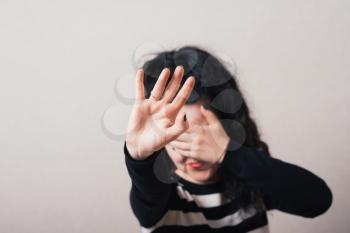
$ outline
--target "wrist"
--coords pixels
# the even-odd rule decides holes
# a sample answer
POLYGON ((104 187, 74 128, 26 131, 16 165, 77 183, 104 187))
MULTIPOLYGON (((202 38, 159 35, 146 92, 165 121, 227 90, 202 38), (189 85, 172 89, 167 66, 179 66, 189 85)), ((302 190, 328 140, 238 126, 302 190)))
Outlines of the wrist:
POLYGON ((151 156, 154 152, 140 152, 138 146, 132 146, 134 145, 129 143, 126 139, 126 143, 125 141, 127 151, 132 159, 137 160, 144 160, 151 156))

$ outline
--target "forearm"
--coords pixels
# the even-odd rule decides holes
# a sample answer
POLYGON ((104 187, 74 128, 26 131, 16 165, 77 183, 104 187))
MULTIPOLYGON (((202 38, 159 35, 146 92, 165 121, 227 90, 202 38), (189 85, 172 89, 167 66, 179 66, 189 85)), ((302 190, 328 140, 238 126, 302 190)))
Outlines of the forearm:
POLYGON ((270 209, 278 209, 285 212, 306 217, 315 217, 325 212, 330 206, 332 202, 332 195, 331 191, 323 179, 311 172, 299 166, 285 162, 281 160, 271 157, 263 152, 256 149, 243 146, 236 150, 229 150, 235 142, 231 139, 228 148, 228 149, 222 162, 222 166, 235 176, 244 181, 247 186, 260 191, 270 209))
POLYGON ((167 205, 166 205, 170 195, 171 186, 158 180, 153 171, 154 162, 158 155, 160 151, 156 151, 150 156, 146 159, 142 160, 136 160, 131 157, 125 143, 124 144, 124 148, 125 160, 128 172, 132 182, 132 186, 130 194, 131 207, 132 207, 134 213, 138 219, 141 225, 146 226, 150 226, 156 222, 160 218, 164 212, 167 205))

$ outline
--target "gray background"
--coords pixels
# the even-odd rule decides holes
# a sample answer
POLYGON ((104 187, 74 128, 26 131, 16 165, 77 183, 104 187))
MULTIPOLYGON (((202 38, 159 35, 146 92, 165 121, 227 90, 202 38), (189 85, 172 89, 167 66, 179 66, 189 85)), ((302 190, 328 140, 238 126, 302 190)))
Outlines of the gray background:
POLYGON ((139 52, 148 47, 172 48, 187 44, 199 45, 225 57, 232 56, 237 66, 238 80, 264 140, 268 143, 274 156, 307 168, 325 179, 333 191, 334 199, 332 207, 326 214, 312 220, 275 211, 269 214, 271 232, 293 233, 298 232, 339 233, 346 232, 349 227, 349 166, 350 72, 350 2, 345 0, 253 1, 124 1, 20 1, 0 0, 0 7, 0 172, 0 233, 86 233, 139 232, 139 227, 130 209, 128 198, 130 181, 125 168, 122 150, 123 141, 113 140, 105 134, 101 127, 101 118, 108 130, 117 133, 124 133, 131 105, 122 102, 114 94, 115 80, 120 79, 116 88, 124 97, 134 97, 134 71, 132 60, 134 51, 139 52))

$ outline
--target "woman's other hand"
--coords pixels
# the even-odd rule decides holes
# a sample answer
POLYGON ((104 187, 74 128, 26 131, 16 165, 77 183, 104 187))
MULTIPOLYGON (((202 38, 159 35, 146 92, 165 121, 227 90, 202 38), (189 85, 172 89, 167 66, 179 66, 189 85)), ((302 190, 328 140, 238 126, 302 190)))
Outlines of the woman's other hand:
POLYGON ((137 72, 135 81, 136 91, 135 102, 129 118, 127 129, 126 144, 131 156, 135 159, 141 160, 146 158, 176 138, 182 133, 187 130, 189 126, 184 113, 179 113, 189 97, 194 86, 195 81, 195 77, 189 77, 177 94, 184 72, 183 67, 178 65, 175 70, 172 79, 166 88, 167 81, 170 75, 170 69, 164 68, 151 92, 150 98, 146 100, 144 93, 144 72, 141 68, 137 72))
POLYGON ((224 157, 230 138, 227 134, 218 118, 212 111, 205 109, 202 104, 201 108, 201 112, 204 116, 208 124, 196 125, 194 126, 171 142, 168 144, 171 146, 180 154, 183 156, 188 157, 206 162, 213 163, 211 164, 221 163, 224 157))

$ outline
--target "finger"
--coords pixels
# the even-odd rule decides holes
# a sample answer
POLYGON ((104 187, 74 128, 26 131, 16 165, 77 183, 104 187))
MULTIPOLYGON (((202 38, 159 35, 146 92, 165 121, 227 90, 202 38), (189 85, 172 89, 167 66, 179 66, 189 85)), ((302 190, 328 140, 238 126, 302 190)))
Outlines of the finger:
POLYGON ((151 94, 150 98, 151 98, 158 101, 159 100, 162 98, 165 87, 170 74, 170 70, 168 68, 164 68, 159 76, 159 77, 156 83, 151 92, 151 94))
POLYGON ((203 132, 204 131, 204 127, 208 124, 205 123, 201 123, 203 124, 192 124, 186 132, 191 134, 195 134, 195 133, 199 134, 203 132))
POLYGON ((179 148, 176 148, 175 146, 175 150, 181 155, 186 157, 195 158, 195 156, 191 150, 183 150, 179 148))
POLYGON ((219 122, 219 120, 215 114, 215 113, 209 110, 205 109, 203 105, 201 105, 200 110, 201 108, 201 112, 204 116, 208 123, 209 124, 214 124, 219 122))
POLYGON ((172 103, 174 104, 174 111, 177 113, 183 106, 186 102, 190 95, 195 83, 195 78, 192 76, 187 79, 182 87, 176 96, 172 103))
POLYGON ((169 142, 175 139, 189 127, 188 121, 186 120, 185 119, 185 113, 179 113, 176 117, 175 122, 173 125, 166 130, 166 141, 169 142))
POLYGON ((135 95, 136 101, 141 101, 145 99, 144 90, 144 73, 143 69, 139 69, 136 74, 135 84, 136 86, 136 91, 135 95))
POLYGON ((184 72, 184 70, 182 66, 177 66, 174 72, 174 74, 170 82, 170 83, 165 91, 163 100, 164 99, 167 103, 170 103, 173 99, 176 94, 181 82, 184 72))
POLYGON ((185 142, 189 143, 192 142, 193 138, 193 134, 190 134, 186 132, 184 132, 178 136, 174 141, 185 142))
POLYGON ((171 141, 169 144, 173 147, 178 148, 182 150, 189 151, 187 150, 191 150, 191 144, 189 143, 179 141, 175 140, 171 141))

